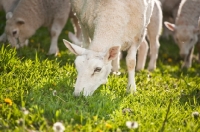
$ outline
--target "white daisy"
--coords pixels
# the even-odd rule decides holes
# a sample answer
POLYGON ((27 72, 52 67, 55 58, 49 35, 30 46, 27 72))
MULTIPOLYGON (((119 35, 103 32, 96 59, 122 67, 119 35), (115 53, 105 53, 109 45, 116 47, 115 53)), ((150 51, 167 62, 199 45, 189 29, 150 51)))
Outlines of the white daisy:
POLYGON ((138 124, 136 121, 126 121, 126 126, 130 129, 134 129, 138 128, 139 125, 138 124))
POLYGON ((55 90, 53 90, 53 96, 56 96, 57 95, 57 91, 55 90))
POLYGON ((29 111, 24 107, 21 108, 21 109, 24 115, 28 115, 29 113, 29 111))
POLYGON ((60 122, 56 122, 55 124, 54 122, 53 128, 54 132, 64 132, 65 128, 63 124, 60 122))
POLYGON ((199 116, 199 112, 195 111, 196 112, 192 112, 192 115, 196 120, 199 116))

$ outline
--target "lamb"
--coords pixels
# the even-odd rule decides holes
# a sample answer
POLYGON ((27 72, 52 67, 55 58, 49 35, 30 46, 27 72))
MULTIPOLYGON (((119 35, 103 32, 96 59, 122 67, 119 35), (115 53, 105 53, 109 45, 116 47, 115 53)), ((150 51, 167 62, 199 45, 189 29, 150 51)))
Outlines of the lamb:
POLYGON ((76 55, 75 63, 78 74, 77 80, 75 86, 74 95, 79 96, 81 92, 85 96, 93 95, 93 93, 101 84, 106 83, 108 76, 112 69, 116 69, 116 71, 118 67, 119 53, 120 50, 128 50, 126 58, 127 67, 128 71, 128 79, 127 92, 132 93, 136 91, 135 76, 136 54, 138 48, 140 44, 143 40, 145 35, 145 31, 150 19, 152 12, 154 4, 154 0, 125 0, 121 1, 103 0, 96 1, 92 0, 71 0, 72 7, 76 13, 80 23, 83 35, 83 47, 78 46, 67 41, 68 40, 63 40, 65 45, 70 51, 76 55), (117 64, 112 66, 112 62, 117 64))
POLYGON ((50 32, 51 36, 51 43, 50 48, 48 53, 51 54, 57 54, 59 51, 57 43, 58 39, 59 36, 62 30, 65 25, 69 15, 70 11, 70 5, 69 0, 38 0, 20 0, 20 1, 13 13, 9 13, 9 18, 6 23, 6 27, 5 29, 7 36, 8 40, 12 46, 17 48, 22 47, 27 44, 27 40, 34 34, 36 30, 42 26, 44 26, 48 28, 50 32), (19 40, 19 45, 18 43, 19 40))
MULTIPOLYGON (((4 10, 5 13, 12 12, 13 12, 13 11, 18 3, 20 1, 18 0, 0 0, 0 10, 4 10)), ((4 32, 0 37, 0 42, 5 42, 6 40, 6 35, 4 32)))
POLYGON ((180 51, 180 55, 184 58, 184 62, 181 66, 187 68, 191 67, 192 57, 194 47, 198 40, 199 31, 197 23, 199 18, 200 10, 200 1, 198 0, 182 0, 179 7, 177 17, 175 23, 176 24, 168 23, 170 22, 165 22, 165 26, 170 30, 173 31, 173 35, 175 40, 179 47, 180 51))
MULTIPOLYGON (((156 67, 156 61, 158 56, 159 46, 160 48, 159 38, 161 34, 162 26, 162 14, 161 3, 159 1, 155 1, 155 2, 151 18, 150 17, 150 22, 147 27, 147 35, 150 45, 150 60, 148 66, 148 70, 151 71, 155 69, 156 67)), ((141 44, 138 50, 137 61, 137 63, 136 70, 140 70, 144 69, 145 64, 146 60, 147 53, 148 51, 148 44, 146 40, 144 40, 141 44)))

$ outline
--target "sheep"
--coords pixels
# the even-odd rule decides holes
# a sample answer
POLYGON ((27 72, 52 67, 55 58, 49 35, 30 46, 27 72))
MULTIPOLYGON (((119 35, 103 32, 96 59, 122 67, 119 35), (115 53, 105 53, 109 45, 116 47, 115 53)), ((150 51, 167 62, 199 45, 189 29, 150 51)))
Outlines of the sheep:
POLYGON ((150 20, 150 18, 154 4, 154 0, 122 0, 124 1, 116 0, 101 0, 97 1, 91 0, 71 0, 72 7, 78 18, 80 23, 83 35, 83 47, 78 46, 69 42, 69 41, 63 39, 64 44, 70 51, 76 55, 75 63, 78 74, 77 79, 75 85, 74 95, 79 96, 82 92, 84 96, 88 96, 92 95, 97 88, 102 84, 107 83, 107 78, 112 69, 118 70, 119 50, 128 50, 126 58, 127 67, 128 71, 128 79, 127 92, 132 93, 136 91, 135 76, 136 54, 138 48, 140 44, 143 40, 145 35, 146 28, 150 20), (116 64, 112 66, 112 62, 116 64))
POLYGON ((184 59, 184 61, 182 65, 182 69, 183 67, 187 68, 191 67, 192 57, 194 47, 198 40, 199 31, 198 26, 198 22, 200 11, 200 1, 198 0, 182 0, 179 7, 177 17, 175 23, 176 24, 174 24, 167 22, 164 23, 167 28, 173 32, 173 36, 175 40, 176 44, 177 43, 180 50, 180 54, 184 59))
MULTIPOLYGON (((161 33, 162 25, 162 14, 161 3, 157 0, 155 2, 155 3, 150 21, 147 28, 148 39, 150 42, 150 61, 148 66, 148 70, 151 71, 155 69, 156 67, 156 62, 158 54, 159 47, 160 45, 159 41, 159 37, 161 33)), ((148 44, 146 40, 144 40, 141 44, 138 50, 137 64, 136 69, 138 71, 144 69, 145 64, 146 60, 146 58, 148 50, 148 44)), ((74 33, 69 32, 69 36, 68 34, 70 40, 77 45, 82 46, 82 43, 80 39, 80 34, 79 37, 75 37, 78 36, 73 34, 74 33)), ((114 70, 113 69, 113 73, 119 75, 117 74, 121 74, 120 73, 117 69, 119 69, 118 67, 116 70, 114 70)), ((113 65, 117 65, 118 64, 112 63, 113 65)), ((79 33, 81 32, 79 29, 79 33)))
MULTIPOLYGON (((150 45, 150 60, 148 66, 148 70, 151 71, 155 69, 156 67, 156 60, 157 60, 160 43, 159 42, 159 36, 161 35, 162 23, 162 14, 161 3, 159 1, 155 1, 155 4, 153 10, 152 15, 150 19, 150 22, 147 27, 147 35, 150 45)), ((136 69, 138 71, 144 69, 145 64, 146 60, 146 58, 148 50, 148 44, 146 40, 144 40, 141 44, 138 50, 137 60, 137 64, 136 69)))
POLYGON ((27 44, 27 40, 33 35, 34 35, 36 30, 42 26, 44 26, 48 28, 50 32, 51 36, 51 43, 50 48, 48 54, 54 54, 56 55, 59 51, 57 43, 58 39, 59 36, 62 30, 65 25, 69 15, 71 6, 69 0, 38 0, 20 0, 20 1, 13 13, 13 14, 8 15, 10 16, 6 23, 5 31, 6 31, 7 36, 9 43, 10 41, 11 46, 18 48, 22 47, 27 44), (19 40, 19 45, 18 43, 19 40))
MULTIPOLYGON (((18 0, 0 0, 0 10, 4 10, 5 13, 12 12, 13 12, 13 11, 18 3, 20 1, 18 0)), ((0 42, 6 42, 6 35, 4 32, 0 37, 0 42)))

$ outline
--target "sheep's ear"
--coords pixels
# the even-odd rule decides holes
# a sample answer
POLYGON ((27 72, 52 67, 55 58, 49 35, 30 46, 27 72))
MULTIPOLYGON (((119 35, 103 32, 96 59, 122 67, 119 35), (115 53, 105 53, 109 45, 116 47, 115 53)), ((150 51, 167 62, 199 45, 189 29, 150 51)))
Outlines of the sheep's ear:
POLYGON ((166 21, 164 23, 165 25, 169 30, 174 31, 175 29, 175 24, 170 23, 166 21))
POLYGON ((7 20, 11 18, 12 18, 13 14, 12 12, 8 12, 7 14, 6 12, 6 18, 7 20))
POLYGON ((85 54, 86 50, 86 49, 71 43, 68 41, 64 39, 63 40, 63 41, 65 45, 70 51, 76 55, 81 55, 85 54))
POLYGON ((18 18, 16 22, 18 25, 22 25, 26 23, 25 22, 23 19, 19 18, 18 18))
POLYGON ((114 46, 110 48, 107 52, 105 58, 105 60, 110 61, 110 60, 114 60, 118 55, 120 51, 119 52, 120 48, 119 46, 114 46))

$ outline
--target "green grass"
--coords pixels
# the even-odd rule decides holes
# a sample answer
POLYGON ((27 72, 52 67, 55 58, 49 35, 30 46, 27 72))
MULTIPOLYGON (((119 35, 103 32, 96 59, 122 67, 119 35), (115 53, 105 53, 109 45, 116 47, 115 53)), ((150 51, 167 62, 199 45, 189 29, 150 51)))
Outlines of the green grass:
MULTIPOLYGON (((119 132, 133 131, 144 132, 154 132, 159 131, 174 132, 178 131, 185 132, 194 132, 200 131, 200 118, 193 118, 192 113, 196 111, 200 112, 200 66, 195 60, 191 69, 180 69, 182 62, 178 54, 178 49, 172 40, 167 40, 161 39, 161 44, 158 61, 157 69, 150 73, 146 70, 136 73, 137 92, 133 95, 126 94, 127 76, 124 60, 122 60, 121 67, 122 74, 119 76, 110 75, 107 84, 99 87, 91 97, 73 97, 73 88, 77 74, 73 64, 75 56, 67 50, 62 42, 63 38, 68 39, 66 33, 73 30, 70 22, 68 22, 60 37, 59 41, 60 55, 56 57, 46 55, 48 51, 50 43, 49 35, 46 28, 41 28, 30 40, 29 46, 19 50, 12 49, 8 44, 0 44, 0 131, 4 132, 13 132, 32 131, 30 130, 49 132, 53 131, 52 127, 54 123, 58 121, 63 123, 67 132, 76 132, 80 131, 91 132, 104 132, 108 131, 119 132), (136 129, 129 129, 126 125, 126 121, 136 121, 140 126, 136 129), (23 107, 30 112, 27 115, 23 113, 23 107), (7 98, 11 100, 13 104, 6 103, 5 100, 7 98), (121 112, 127 108, 132 112, 121 112), (57 92, 56 96, 52 96, 55 89, 57 92)), ((0 33, 2 33, 5 24, 2 12, 1 15, 0 33)))

